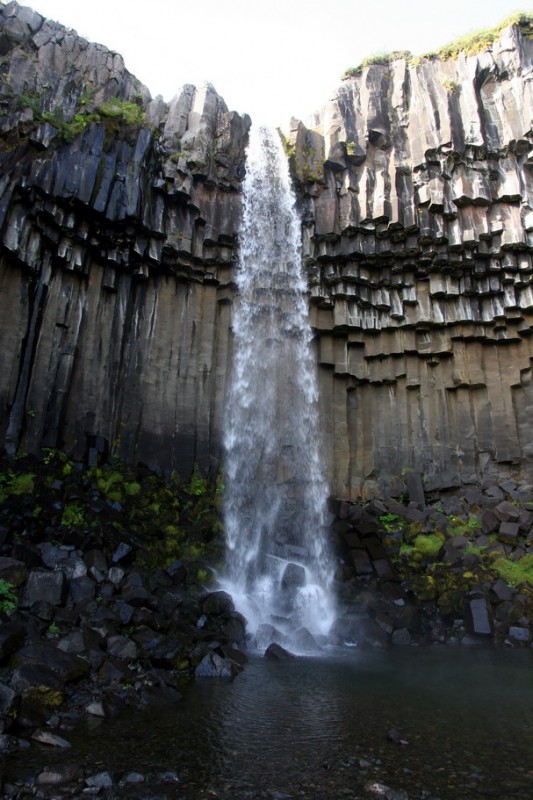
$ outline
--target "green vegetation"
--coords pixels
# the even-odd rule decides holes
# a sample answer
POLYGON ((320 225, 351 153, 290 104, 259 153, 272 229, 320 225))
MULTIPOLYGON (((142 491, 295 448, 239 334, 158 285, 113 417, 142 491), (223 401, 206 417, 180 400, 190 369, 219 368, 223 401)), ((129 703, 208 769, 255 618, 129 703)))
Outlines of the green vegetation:
POLYGON ((151 471, 145 467, 132 467, 116 459, 92 468, 84 468, 59 450, 43 449, 43 457, 40 461, 28 455, 0 465, 0 501, 6 525, 24 518, 24 531, 12 534, 19 540, 39 534, 48 527, 54 530, 56 545, 60 545, 73 534, 92 537, 106 553, 113 552, 121 541, 129 541, 134 548, 138 565, 149 568, 165 568, 178 559, 187 565, 187 580, 194 581, 200 571, 204 585, 212 575, 205 567, 220 560, 222 544, 220 534, 222 530, 220 507, 223 484, 221 476, 210 482, 197 465, 186 481, 176 475, 168 477, 151 471))
POLYGON ((533 552, 515 561, 505 558, 497 558, 493 563, 494 568, 508 585, 515 587, 524 584, 528 584, 533 587, 533 552))
POLYGON ((492 29, 481 29, 458 38, 435 51, 423 55, 426 59, 436 57, 443 61, 449 58, 455 59, 461 52, 468 56, 477 54, 489 48, 500 36, 504 29, 510 26, 516 26, 521 27, 525 36, 533 35, 533 13, 518 12, 505 19, 492 29))
POLYGON ((442 84, 448 93, 448 94, 453 95, 459 92, 461 87, 457 82, 450 80, 445 80, 442 84))
POLYGON ((62 141, 71 142, 78 136, 92 123, 104 123, 107 127, 118 124, 127 127, 147 126, 146 118, 141 105, 137 103, 115 97, 90 110, 95 91, 92 87, 79 97, 77 104, 79 108, 70 119, 65 119, 63 108, 57 108, 50 110, 41 110, 46 98, 43 93, 31 92, 22 94, 17 96, 17 104, 20 109, 30 108, 34 118, 37 123, 46 122, 56 128, 62 141))
POLYGON ((453 536, 463 535, 468 537, 478 532, 481 527, 481 523, 479 519, 473 515, 470 515, 466 521, 461 517, 453 515, 449 517, 449 525, 447 529, 448 535, 453 536))
POLYGON ((414 541, 414 549, 419 552, 422 557, 431 559, 435 559, 442 548, 443 544, 444 536, 437 534, 419 534, 414 541))
POLYGON ((17 597, 14 591, 13 585, 4 579, 0 579, 0 611, 9 614, 13 612, 17 606, 17 597))
POLYGON ((383 515, 378 518, 381 525, 386 532, 392 532, 403 528, 404 520, 396 514, 390 513, 389 514, 383 515))
MULTIPOLYGON (((468 56, 475 55, 488 49, 501 35, 504 29, 510 26, 520 27, 523 35, 529 37, 533 37, 533 12, 518 12, 503 20, 500 24, 490 29, 482 29, 460 37, 435 51, 429 52, 419 56, 414 56, 408 51, 398 51, 376 54, 363 59, 358 66, 349 68, 344 72, 342 79, 344 80, 361 75, 364 68, 374 65, 388 65, 399 59, 407 59, 410 65, 415 66, 424 58, 437 58, 444 61, 449 58, 456 59, 461 52, 468 56)), ((452 94, 459 88, 450 80, 446 88, 452 94)))
POLYGON ((362 60, 358 66, 346 69, 342 77, 343 80, 361 75, 364 68, 376 65, 386 66, 397 60, 405 59, 409 60, 412 55, 410 51, 407 50, 403 51, 396 51, 379 53, 367 57, 362 60))
POLYGON ((69 504, 64 508, 60 523, 63 526, 82 526, 86 524, 83 508, 77 504, 69 504))
POLYGON ((146 124, 146 118, 142 109, 137 103, 119 99, 114 97, 113 99, 104 103, 96 109, 96 113, 101 117, 106 117, 116 119, 123 121, 126 125, 135 126, 141 126, 146 124))
POLYGON ((8 469, 7 471, 0 473, 0 502, 3 502, 7 496, 29 494, 34 490, 34 479, 35 475, 32 473, 26 473, 16 474, 12 469, 8 469))

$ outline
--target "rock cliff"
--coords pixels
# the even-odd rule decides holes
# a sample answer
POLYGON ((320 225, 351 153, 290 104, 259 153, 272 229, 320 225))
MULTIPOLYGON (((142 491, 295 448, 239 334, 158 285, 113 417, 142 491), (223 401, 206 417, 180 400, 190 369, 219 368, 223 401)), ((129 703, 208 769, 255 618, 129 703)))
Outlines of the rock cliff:
MULTIPOLYGON (((402 491, 408 470, 422 470, 430 489, 513 476, 533 480, 532 378, 533 266, 532 92, 533 46, 527 24, 505 28, 493 45, 478 54, 370 64, 343 82, 332 100, 307 125, 294 119, 286 139, 302 212, 304 257, 309 276, 312 320, 316 336, 327 458, 333 492, 347 498, 402 491)), ((225 382, 231 359, 231 304, 248 116, 230 112, 212 87, 184 86, 169 104, 155 98, 126 70, 121 57, 13 2, 0 7, 0 275, 3 314, 0 320, 0 437, 8 451, 39 452, 41 447, 65 447, 75 458, 96 458, 98 451, 186 473, 197 463, 203 469, 217 466, 225 382)))
POLYGON ((40 447, 63 447, 82 459, 89 449, 112 452, 124 458, 189 472, 196 461, 205 469, 218 449, 220 417, 228 359, 229 307, 224 301, 231 276, 248 119, 230 111, 212 87, 184 86, 168 105, 154 98, 125 68, 121 57, 12 2, 0 8, 0 276, 3 312, 0 324, 0 434, 8 451, 39 452, 40 447))
POLYGON ((532 181, 533 43, 527 22, 504 28, 490 48, 470 56, 462 52, 455 58, 391 59, 389 64, 369 64, 344 81, 330 102, 308 127, 294 119, 286 142, 299 187, 303 218, 303 247, 310 280, 313 323, 318 335, 322 407, 332 448, 330 460, 336 491, 351 497, 401 489, 409 469, 421 470, 430 489, 499 478, 510 473, 531 480, 533 448, 531 363, 532 353, 533 296, 532 289, 533 187, 532 181))

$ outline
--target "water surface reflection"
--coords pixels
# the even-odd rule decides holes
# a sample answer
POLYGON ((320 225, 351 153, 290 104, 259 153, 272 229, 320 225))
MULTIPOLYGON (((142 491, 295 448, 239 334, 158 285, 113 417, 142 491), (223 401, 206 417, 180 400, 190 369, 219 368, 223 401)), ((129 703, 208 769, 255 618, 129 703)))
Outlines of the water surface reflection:
MULTIPOLYGON (((232 684, 203 679, 190 686, 181 705, 158 714, 129 714, 94 727, 85 724, 69 735, 74 748, 67 756, 36 748, 23 756, 26 771, 66 758, 83 763, 88 770, 111 769, 120 772, 135 770, 150 774, 174 768, 181 778, 179 787, 156 797, 279 798, 281 792, 296 797, 370 797, 364 786, 377 781, 416 798, 448 800, 493 797, 502 800, 530 800, 533 795, 533 690, 532 653, 524 651, 454 650, 450 648, 410 649, 375 653, 345 653, 329 659, 305 659, 288 662, 253 660, 232 684), (387 734, 394 727, 408 743, 404 746, 388 741, 387 734)), ((145 783, 142 795, 117 788, 112 797, 147 797, 145 783)), ((21 756, 12 759, 12 768, 23 769, 21 756)))

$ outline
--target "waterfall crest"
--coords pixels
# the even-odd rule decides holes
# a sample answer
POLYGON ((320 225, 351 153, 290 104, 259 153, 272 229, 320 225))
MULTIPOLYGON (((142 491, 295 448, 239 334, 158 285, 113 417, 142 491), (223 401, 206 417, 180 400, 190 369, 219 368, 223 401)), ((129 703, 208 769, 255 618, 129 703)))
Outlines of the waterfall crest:
POLYGON ((321 466, 316 366, 308 317, 307 286, 301 260, 301 227, 291 186, 287 161, 278 135, 267 128, 252 128, 247 154, 247 174, 244 182, 243 217, 239 235, 240 257, 236 278, 238 289, 233 318, 234 347, 232 376, 228 394, 224 442, 226 455, 225 484, 226 573, 221 583, 232 595, 238 609, 245 615, 257 649, 263 649, 273 640, 300 651, 309 631, 314 635, 326 634, 333 620, 334 608, 331 590, 333 568, 326 544, 327 486, 321 466))

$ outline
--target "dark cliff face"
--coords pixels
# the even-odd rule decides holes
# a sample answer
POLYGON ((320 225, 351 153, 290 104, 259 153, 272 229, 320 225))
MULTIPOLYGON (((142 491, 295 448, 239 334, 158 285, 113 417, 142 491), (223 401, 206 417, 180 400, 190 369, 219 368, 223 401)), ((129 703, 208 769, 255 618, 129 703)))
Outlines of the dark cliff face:
POLYGON ((169 105, 155 98, 126 70, 121 57, 13 3, 0 7, 0 244, 2 304, 0 370, 0 432, 8 450, 39 451, 40 447, 64 447, 81 458, 95 440, 121 457, 188 472, 196 461, 205 468, 217 453, 226 368, 229 324, 226 297, 231 276, 240 206, 239 192, 249 120, 229 111, 212 87, 184 86, 169 105))
POLYGON ((533 306, 532 279, 533 186, 531 69, 533 62, 533 45, 528 28, 508 27, 488 52, 451 59, 425 58, 412 65, 403 58, 386 65, 371 65, 345 82, 309 128, 294 119, 287 143, 299 185, 304 224, 303 241, 311 288, 312 318, 317 332, 324 420, 329 432, 331 470, 337 491, 352 497, 403 488, 405 473, 414 468, 423 472, 428 488, 501 478, 509 473, 531 479, 533 430, 530 411, 533 401, 531 374, 533 306))
MULTIPOLYGON (((287 139, 303 217, 303 252, 309 275, 312 323, 316 330, 325 448, 333 492, 352 498, 401 489, 408 469, 422 470, 430 488, 513 475, 532 476, 531 376, 533 184, 531 174, 533 45, 523 29, 512 27, 487 51, 474 56, 372 65, 341 85, 336 95, 309 126, 295 120, 287 139)), ((81 459, 94 444, 124 458, 187 473, 196 461, 203 469, 217 466, 226 378, 231 362, 231 305, 245 148, 250 119, 229 111, 212 87, 184 86, 169 105, 151 96, 125 68, 121 57, 14 3, 0 7, 0 282, 2 300, 0 364, 0 437, 10 453, 59 446, 81 459)))

